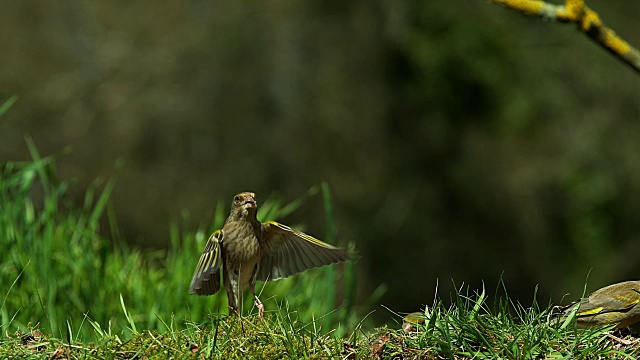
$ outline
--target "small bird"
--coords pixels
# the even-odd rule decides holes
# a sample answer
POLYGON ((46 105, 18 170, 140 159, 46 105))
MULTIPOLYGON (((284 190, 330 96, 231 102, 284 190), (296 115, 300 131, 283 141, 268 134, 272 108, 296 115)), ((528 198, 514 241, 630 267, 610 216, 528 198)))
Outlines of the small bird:
POLYGON ((404 332, 409 333, 416 332, 419 325, 424 326, 426 322, 426 318, 425 313, 421 312, 414 312, 406 315, 403 319, 403 325, 402 327, 404 332))
POLYGON ((257 220, 257 203, 255 194, 251 192, 244 192, 234 196, 230 214, 221 229, 214 232, 209 239, 201 256, 192 279, 189 292, 198 295, 213 295, 220 290, 220 272, 222 268, 224 286, 228 296, 229 312, 239 314, 238 309, 239 297, 247 285, 254 297, 254 301, 260 316, 264 318, 264 307, 255 291, 256 281, 268 281, 284 278, 312 268, 347 261, 349 257, 345 249, 335 247, 285 225, 272 221, 262 223, 257 220))
POLYGON ((579 327, 603 326, 617 324, 615 329, 627 327, 639 321, 640 321, 640 281, 627 281, 610 285, 602 288, 594 292, 587 297, 561 308, 561 316, 566 317, 571 311, 576 311, 576 320, 579 327))

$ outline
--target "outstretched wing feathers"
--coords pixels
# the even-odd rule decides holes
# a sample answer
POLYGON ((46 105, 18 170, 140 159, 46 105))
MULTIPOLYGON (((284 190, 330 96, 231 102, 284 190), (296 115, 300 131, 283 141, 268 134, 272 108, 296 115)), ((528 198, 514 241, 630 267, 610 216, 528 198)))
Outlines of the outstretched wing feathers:
MULTIPOLYGON (((347 261, 349 258, 345 250, 323 242, 313 237, 282 224, 274 222, 263 223, 261 245, 261 255, 258 272, 255 279, 261 281, 275 280, 287 277, 309 269, 339 262, 347 261)), ((224 234, 222 230, 217 230, 210 237, 200 258, 192 279, 189 292, 198 295, 212 295, 220 290, 220 272, 222 261, 222 243, 224 234)))
POLYGON ((205 295, 212 295, 219 291, 220 287, 220 268, 222 260, 221 257, 221 248, 220 244, 223 237, 223 230, 216 230, 210 237, 200 258, 192 279, 189 292, 190 294, 205 295))
POLYGON ((345 250, 332 246, 304 233, 293 229, 285 225, 274 222, 265 222, 263 226, 263 237, 262 241, 263 251, 256 280, 260 281, 275 280, 287 277, 309 269, 348 260, 348 256, 345 250))

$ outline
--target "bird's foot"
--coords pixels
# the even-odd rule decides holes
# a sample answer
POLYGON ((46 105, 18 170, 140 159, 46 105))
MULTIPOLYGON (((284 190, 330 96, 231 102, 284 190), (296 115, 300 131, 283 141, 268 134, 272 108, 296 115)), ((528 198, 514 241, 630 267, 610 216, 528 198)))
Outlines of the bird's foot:
POLYGON ((260 318, 264 318, 264 306, 258 298, 256 297, 254 303, 258 310, 259 316, 260 318))
POLYGON ((610 333, 608 333, 607 336, 608 337, 617 342, 620 344, 624 345, 626 346, 631 345, 635 342, 632 341, 623 339, 614 335, 610 333))

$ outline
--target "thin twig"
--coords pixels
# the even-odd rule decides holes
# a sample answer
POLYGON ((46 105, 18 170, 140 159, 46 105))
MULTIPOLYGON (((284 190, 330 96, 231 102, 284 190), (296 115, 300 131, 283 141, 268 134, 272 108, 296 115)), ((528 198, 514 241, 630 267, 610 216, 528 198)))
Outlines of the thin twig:
POLYGON ((575 23, 580 30, 619 59, 631 67, 640 74, 640 51, 621 38, 610 28, 603 23, 597 13, 585 5, 583 0, 565 0, 565 5, 555 5, 539 0, 490 0, 494 3, 503 5, 507 7, 529 15, 538 16, 546 20, 554 20, 566 23, 575 23))

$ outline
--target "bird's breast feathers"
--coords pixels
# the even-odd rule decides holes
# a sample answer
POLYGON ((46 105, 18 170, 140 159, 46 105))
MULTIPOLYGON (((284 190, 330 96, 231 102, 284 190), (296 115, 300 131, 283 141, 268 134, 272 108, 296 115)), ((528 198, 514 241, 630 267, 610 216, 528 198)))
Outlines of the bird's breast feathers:
POLYGON ((244 264, 252 260, 257 257, 260 251, 258 236, 252 226, 246 226, 246 224, 231 225, 235 223, 225 225, 224 230, 223 248, 225 261, 236 264, 244 264))

